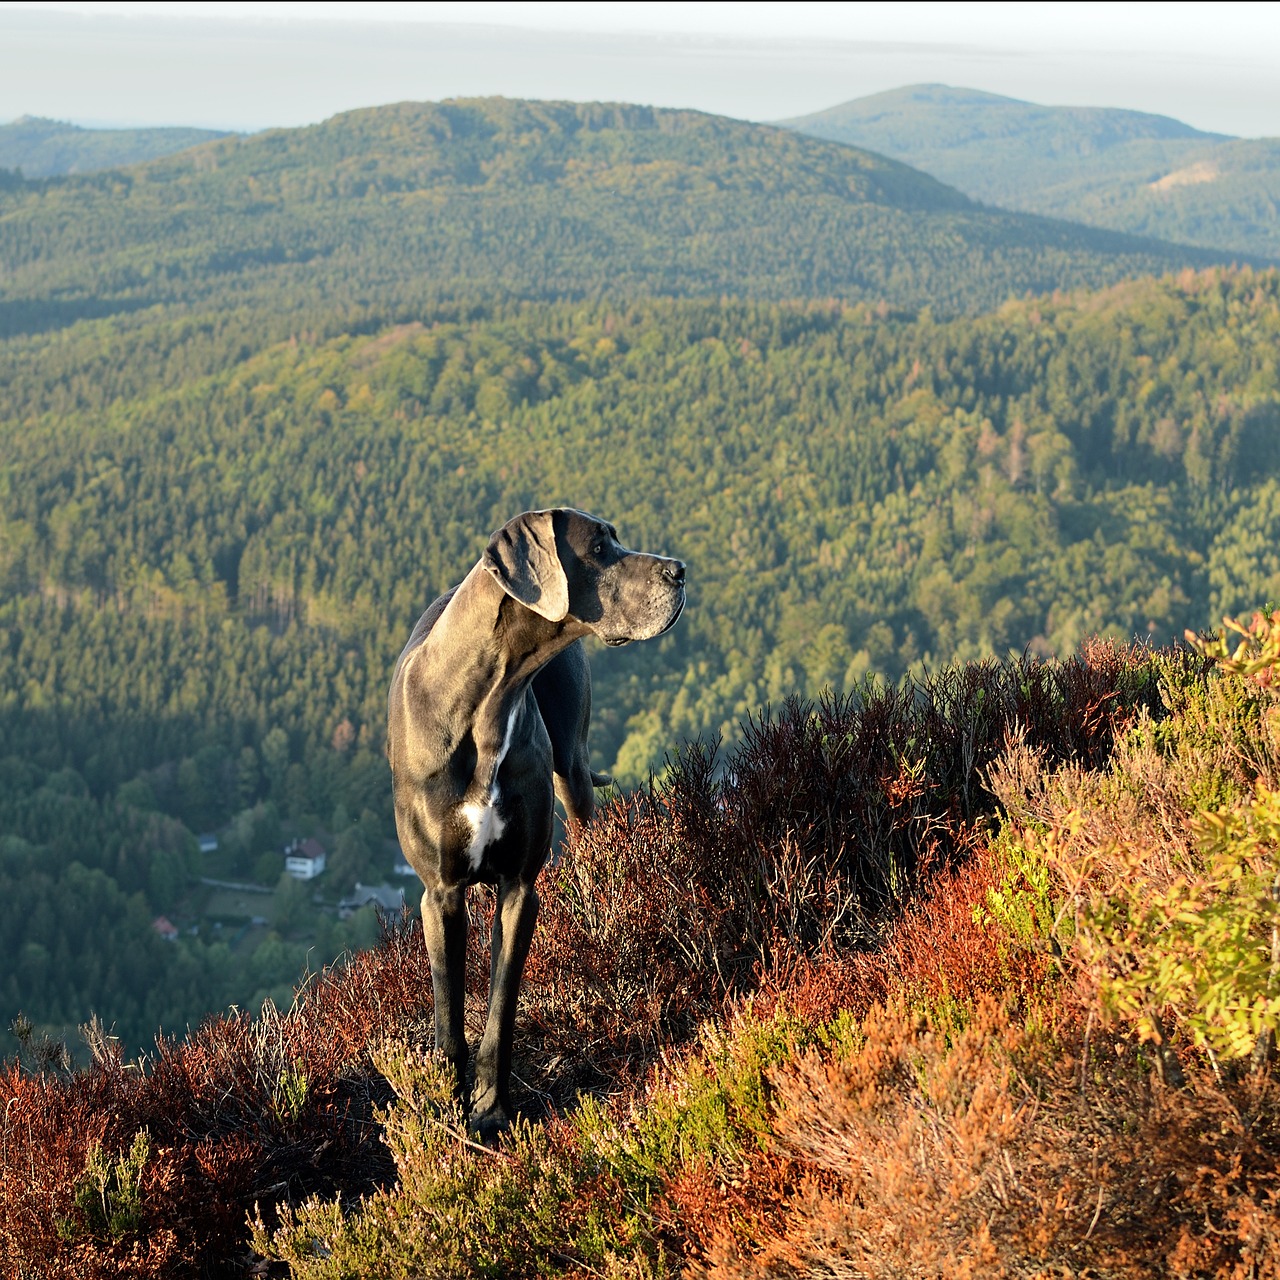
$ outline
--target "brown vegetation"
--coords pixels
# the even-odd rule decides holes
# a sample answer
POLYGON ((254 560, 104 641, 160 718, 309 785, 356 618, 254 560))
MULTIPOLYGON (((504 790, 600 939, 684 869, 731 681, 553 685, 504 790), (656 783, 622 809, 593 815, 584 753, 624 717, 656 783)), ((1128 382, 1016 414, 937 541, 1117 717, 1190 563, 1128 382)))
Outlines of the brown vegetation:
MULTIPOLYGON (((1127 863, 1112 850, 1140 844, 1169 879, 1201 857, 1186 825, 1206 798, 1237 805, 1277 772, 1264 695, 1217 678, 1194 656, 1093 645, 1070 663, 973 663, 903 687, 785 708, 753 724, 723 763, 705 746, 687 747, 646 790, 612 802, 574 852, 547 874, 516 1066, 530 1117, 495 1154, 469 1146, 427 1052, 431 985, 417 925, 392 924, 379 947, 309 984, 289 1011, 219 1018, 136 1066, 102 1045, 87 1072, 8 1070, 0 1174, 0 1256, 7 1273, 54 1276, 243 1274, 250 1263, 248 1218, 260 1263, 301 1275, 650 1275, 683 1269, 708 1276, 1275 1276, 1280 1112, 1273 1073, 1201 1055, 1170 1009, 1165 1042, 1152 1045, 1100 1003, 1098 954, 1078 946, 1090 919, 1080 903, 1127 863), (1093 870, 1072 880, 1077 853, 1093 870)), ((475 992, 484 990, 484 903, 471 954, 475 992)))
POLYGON ((745 1245, 721 1227, 700 1270, 714 1280, 799 1277, 1274 1276, 1280 1273, 1280 1097, 1272 1080, 1249 1075, 1220 1084, 1205 1063, 1178 1090, 1156 1083, 1129 1043, 1104 1037, 1085 1047, 1077 1026, 1057 1038, 1032 1032, 990 998, 983 998, 965 1030, 946 1037, 902 1006, 876 1007, 864 1022, 866 1041, 853 1056, 836 1060, 811 1052, 776 1072, 778 1148, 796 1159, 803 1177, 784 1221, 765 1241, 745 1245))

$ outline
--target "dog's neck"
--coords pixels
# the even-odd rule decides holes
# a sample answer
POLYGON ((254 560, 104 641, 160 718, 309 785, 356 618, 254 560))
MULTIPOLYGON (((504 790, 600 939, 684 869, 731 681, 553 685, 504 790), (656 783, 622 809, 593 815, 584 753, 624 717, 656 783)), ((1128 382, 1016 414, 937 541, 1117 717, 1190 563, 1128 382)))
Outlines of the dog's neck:
POLYGON ((478 563, 462 582, 415 657, 419 660, 431 652, 432 699, 439 707, 441 724, 469 723, 477 754, 475 784, 488 789, 509 737, 512 716, 517 713, 524 690, 540 668, 577 639, 589 633, 589 627, 572 617, 556 622, 543 617, 509 596, 485 568, 478 563))

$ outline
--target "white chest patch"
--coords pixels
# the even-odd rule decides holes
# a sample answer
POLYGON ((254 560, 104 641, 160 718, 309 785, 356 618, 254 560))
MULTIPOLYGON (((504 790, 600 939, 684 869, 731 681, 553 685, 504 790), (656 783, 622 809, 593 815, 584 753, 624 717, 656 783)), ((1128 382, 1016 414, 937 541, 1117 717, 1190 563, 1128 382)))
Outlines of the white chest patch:
POLYGON ((462 813, 471 827, 473 835, 467 850, 467 855, 473 869, 479 869, 485 848, 499 838, 505 828, 505 823, 495 807, 498 797, 498 790, 495 785, 492 792, 492 801, 488 804, 467 804, 462 806, 462 813))
POLYGON ((481 864, 484 850, 492 843, 499 839, 505 829, 505 822, 497 810, 500 792, 497 780, 498 771, 510 747, 515 723, 519 710, 518 705, 510 714, 502 745, 493 765, 493 780, 486 803, 466 803, 461 806, 461 812, 471 828, 472 837, 467 850, 467 855, 473 869, 478 870, 481 864))

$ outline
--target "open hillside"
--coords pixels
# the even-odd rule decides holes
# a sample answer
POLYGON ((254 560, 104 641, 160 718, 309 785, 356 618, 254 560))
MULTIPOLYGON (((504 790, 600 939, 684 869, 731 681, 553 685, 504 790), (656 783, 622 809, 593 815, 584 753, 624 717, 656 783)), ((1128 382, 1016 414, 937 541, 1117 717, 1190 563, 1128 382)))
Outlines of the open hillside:
POLYGON ((981 310, 1030 291, 1105 284, 1127 276, 1214 261, 1214 255, 976 206, 959 193, 892 160, 785 131, 687 111, 484 99, 384 107, 346 113, 317 126, 224 139, 150 164, 93 175, 1 184, 0 195, 0 332, 39 331, 80 317, 129 312, 149 305, 254 308, 261 324, 375 301, 419 308, 443 300, 680 296, 776 299, 838 296, 955 313, 981 310))
MULTIPOLYGON (((101 1028, 90 1029, 94 1064, 68 1072, 58 1046, 27 1032, 23 1058, 1 1076, 0 1263, 11 1274, 61 1277, 502 1277, 687 1275, 722 1280, 774 1277, 1088 1274, 1102 1280, 1280 1274, 1280 1093, 1277 1078, 1280 772, 1274 728, 1280 615, 1257 615, 1242 639, 1161 651, 1093 643, 1067 661, 967 664, 897 688, 865 686, 854 699, 792 704, 751 729, 720 771, 708 750, 689 747, 661 783, 610 805, 577 848, 546 877, 515 1066, 527 1118, 493 1150, 468 1141, 442 1069, 425 1047, 431 996, 420 932, 411 921, 392 926, 378 947, 315 980, 290 1008, 231 1013, 133 1063, 101 1028)), ((489 903, 481 902, 470 971, 469 1018, 483 1018, 489 903)))
POLYGON ((25 116, 0 127, 0 169, 20 170, 26 178, 41 178, 55 175, 84 173, 147 162, 226 135, 226 131, 179 127, 121 129, 84 128, 66 122, 37 117, 25 116))
POLYGON ((938 85, 918 85, 869 96, 783 123, 809 135, 866 148, 903 161, 987 203, 1131 233, 1273 259, 1280 256, 1280 141, 1238 139, 1202 132, 1167 117, 1117 109, 1044 106, 974 90, 938 85))

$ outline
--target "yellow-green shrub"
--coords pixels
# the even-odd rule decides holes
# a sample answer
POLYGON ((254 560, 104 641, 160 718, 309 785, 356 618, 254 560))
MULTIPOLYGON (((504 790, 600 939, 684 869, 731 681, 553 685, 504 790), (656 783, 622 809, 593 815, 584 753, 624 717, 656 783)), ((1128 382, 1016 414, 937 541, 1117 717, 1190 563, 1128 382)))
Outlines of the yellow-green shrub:
POLYGON ((1140 1038, 1160 1043, 1166 1038, 1161 1012, 1171 1007, 1196 1044, 1233 1059, 1252 1053, 1261 1035, 1274 1034, 1280 1022, 1280 795, 1261 785, 1253 802, 1239 809, 1200 816, 1193 826, 1205 869, 1198 875, 1180 875, 1163 887, 1152 882, 1137 858, 1119 864, 1128 871, 1092 897, 1082 910, 1080 940, 1085 958, 1099 966, 1101 1003, 1107 1012, 1132 1022, 1140 1038))

